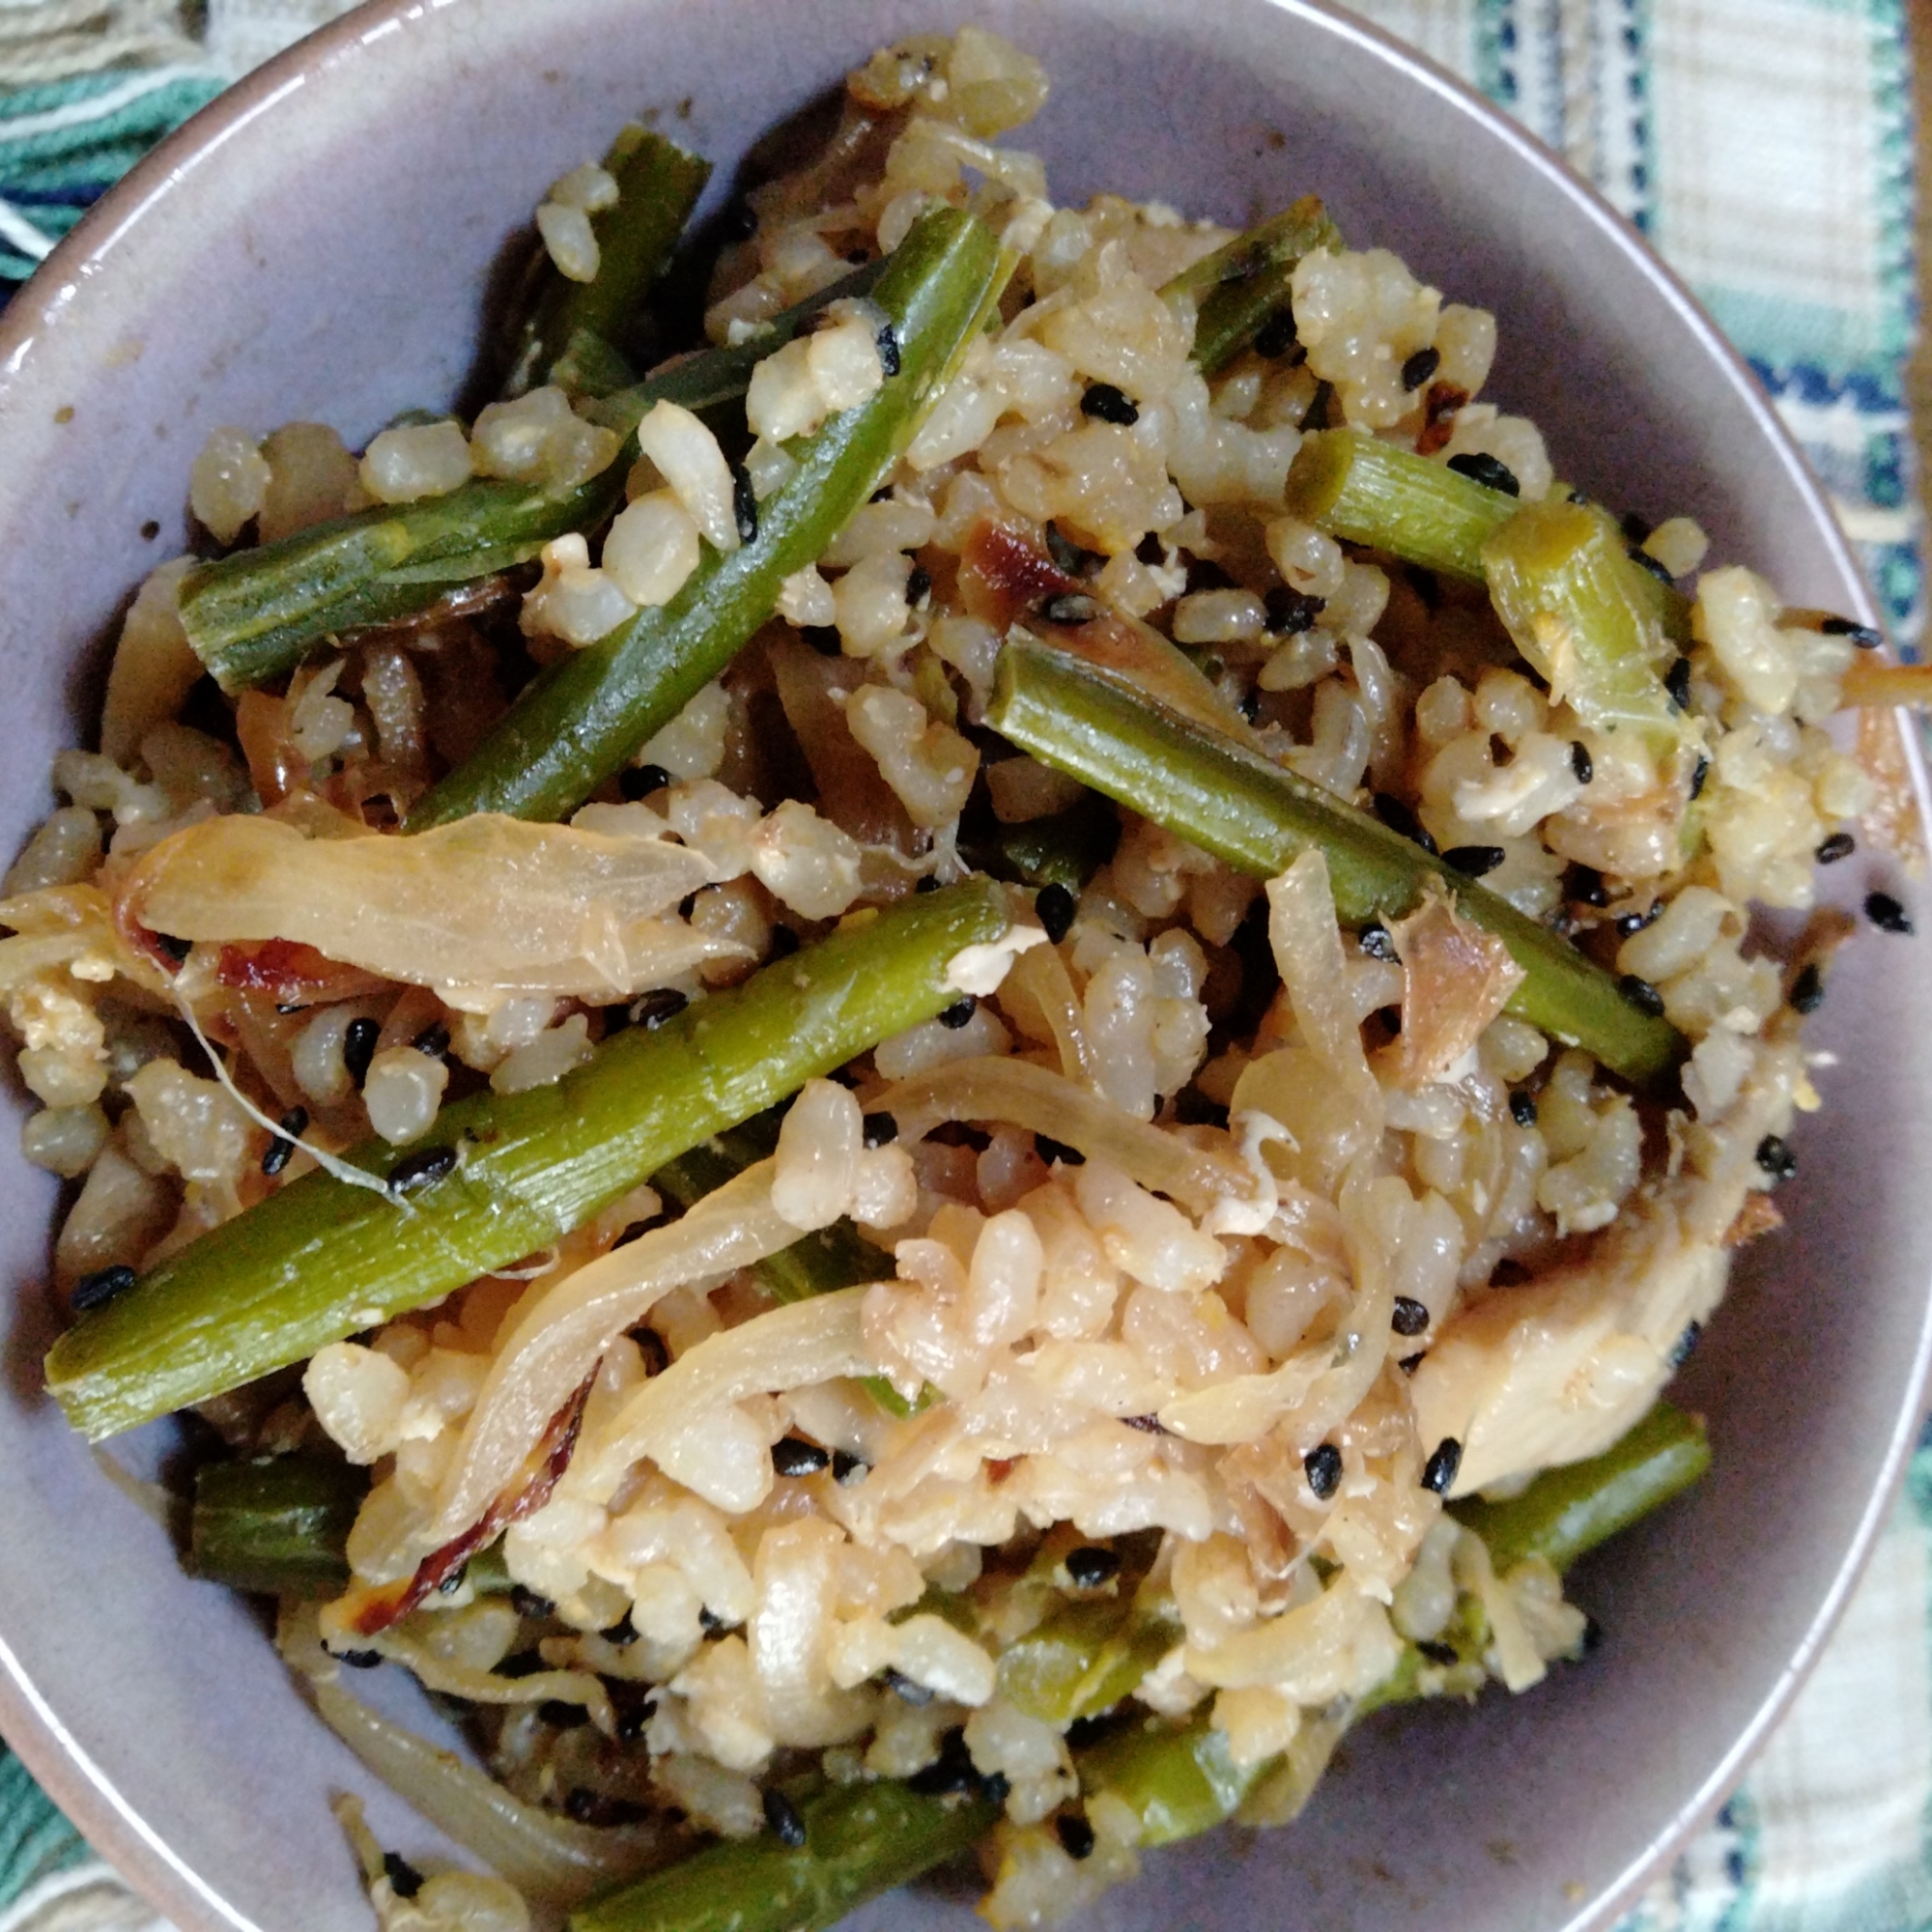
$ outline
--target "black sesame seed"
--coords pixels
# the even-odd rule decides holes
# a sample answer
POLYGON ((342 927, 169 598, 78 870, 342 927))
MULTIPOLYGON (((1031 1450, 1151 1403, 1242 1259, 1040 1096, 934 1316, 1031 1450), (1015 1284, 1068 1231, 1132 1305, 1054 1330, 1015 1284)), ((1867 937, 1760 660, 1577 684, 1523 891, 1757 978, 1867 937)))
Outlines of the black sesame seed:
POLYGON ((637 1641, 639 1637, 631 1612, 628 1608, 618 1621, 601 1631, 600 1634, 603 1640, 619 1649, 626 1648, 637 1641))
POLYGON ((795 1435, 788 1435, 774 1444, 771 1451, 772 1465, 779 1476, 790 1478, 810 1475, 827 1467, 831 1460, 830 1453, 821 1446, 795 1435))
POLYGON ((1425 1304, 1407 1295, 1397 1295, 1394 1302, 1391 1324, 1394 1333, 1405 1338, 1413 1338, 1426 1332, 1431 1321, 1430 1312, 1425 1304))
POLYGON ((1413 391, 1431 381, 1439 368, 1441 360, 1440 352, 1433 346, 1416 352, 1406 359, 1401 370, 1401 381, 1404 391, 1413 391))
POLYGON ((1667 1366, 1674 1371, 1682 1367, 1688 1360, 1697 1345, 1703 1331, 1701 1322, 1691 1320, 1677 1339, 1667 1356, 1667 1366))
POLYGON ((972 1019, 978 1008, 978 999, 968 993, 937 1014, 939 1025, 950 1030, 962 1030, 972 1019))
POLYGON ((980 1780, 964 1742, 962 1729, 956 1727, 945 1733, 937 1758, 907 1779, 908 1787, 922 1795, 938 1796, 974 1793, 980 1788, 980 1780))
POLYGON ((1609 894, 1600 871, 1586 867, 1575 866, 1570 868, 1565 889, 1566 896, 1574 902, 1596 908, 1605 908, 1609 902, 1609 894))
POLYGON ((1367 956, 1386 962, 1398 961, 1399 955, 1393 937, 1383 923, 1373 921, 1361 928, 1357 936, 1358 950, 1367 956))
POLYGON ((1467 876, 1481 877, 1502 866, 1506 857, 1504 847, 1490 845, 1465 845, 1449 848, 1441 854, 1445 864, 1467 876))
POLYGON ((996 1772, 978 1778, 979 1789, 984 1803, 1003 1807, 1011 1790, 1010 1780, 1005 1773, 996 1772))
POLYGON ((1642 911, 1622 915, 1614 923, 1617 933, 1622 936, 1629 937, 1647 928, 1662 917, 1663 902, 1658 898, 1642 911))
POLYGON ((560 1699, 546 1699, 539 1703, 537 1710, 539 1720, 556 1730, 571 1730, 579 1728, 588 1721, 587 1711, 581 1705, 560 1699))
MULTIPOLYGON (((1266 359, 1279 359, 1299 347, 1297 327, 1292 308, 1284 306, 1273 313, 1261 327, 1254 337, 1253 346, 1256 353, 1266 359)), ((1295 358, 1296 363, 1305 358, 1305 352, 1295 358)))
POLYGON ((1808 1015, 1816 1010, 1823 1002, 1825 989, 1822 970, 1816 961, 1805 963, 1793 980, 1789 995, 1789 1005, 1802 1015, 1808 1015))
POLYGON ((344 1065, 353 1083, 359 1087, 367 1075, 381 1034, 381 1026, 374 1018, 359 1017, 350 1021, 345 1031, 342 1050, 344 1065))
POLYGON ((774 924, 767 957, 772 961, 791 956, 800 950, 800 940, 796 931, 790 926, 781 923, 774 924))
POLYGON ((783 1845, 792 1849, 802 1849, 807 1843, 807 1829, 797 1807, 783 1792, 774 1787, 764 1791, 762 1801, 764 1817, 768 1827, 783 1845))
POLYGON ((414 1898, 425 1883, 424 1875, 397 1852, 387 1851, 383 1854, 383 1869, 391 1890, 398 1899, 407 1900, 414 1898))
POLYGON ((699 1608, 699 1621, 701 1629, 707 1634, 714 1634, 727 1628, 724 1619, 707 1605, 699 1608))
POLYGON ((1864 903, 1866 918, 1881 930, 1897 935, 1912 935, 1914 924, 1904 905, 1893 895, 1880 891, 1867 894, 1864 903))
POLYGON ((1648 1016, 1655 1018, 1662 1016, 1665 1009, 1664 999, 1654 984, 1634 974, 1623 974, 1618 980, 1619 989, 1629 1002, 1648 1016))
POLYGON ((1771 1134, 1764 1137, 1755 1149, 1754 1157, 1757 1166, 1776 1181, 1788 1181, 1796 1177, 1798 1170, 1797 1155, 1780 1136, 1771 1134))
POLYGON ((1391 793, 1378 792, 1373 795, 1372 804, 1376 815, 1386 828, 1418 844, 1427 852, 1435 854, 1437 849, 1434 840, 1424 829, 1411 808, 1391 793))
POLYGON ((1416 1651, 1427 1661, 1441 1667, 1453 1666, 1460 1662, 1459 1655, 1452 1645, 1434 1639, 1420 1639, 1415 1642, 1416 1651))
POLYGON ((459 1155, 455 1147, 443 1146, 424 1149, 406 1156, 391 1169, 387 1179, 388 1190, 395 1195, 407 1195, 433 1185, 446 1178, 457 1167, 459 1155))
POLYGON ((1819 865, 1828 865, 1837 863, 1852 855, 1856 848, 1856 840, 1851 834, 1841 831, 1828 836, 1815 849, 1814 858, 1819 865))
POLYGON ((1515 1090, 1510 1094, 1510 1111, 1515 1123, 1525 1129, 1534 1128, 1538 1119, 1538 1106, 1535 1097, 1525 1090, 1515 1090))
POLYGON ((520 1616, 539 1621, 551 1618, 554 1613, 555 1605, 552 1600, 520 1584, 514 1585, 510 1593, 510 1603, 520 1616))
POLYGON ((662 766, 654 763, 625 769, 619 776, 619 791, 628 802, 638 802, 669 785, 672 781, 671 775, 662 766))
POLYGON ((1092 1824, 1084 1817, 1076 1813, 1063 1813, 1055 1820, 1055 1830, 1063 1848, 1070 1858, 1077 1861, 1083 1861, 1092 1855, 1096 1843, 1095 1832, 1092 1824))
POLYGON ((1707 755, 1700 753, 1693 768, 1689 786, 1689 799, 1693 802, 1701 796, 1711 770, 1711 760, 1707 755))
POLYGON ((1829 616, 1818 626, 1823 634, 1847 638, 1858 647, 1868 649, 1879 647, 1883 641, 1882 634, 1876 629, 1840 616, 1829 616))
POLYGON ((70 1297, 70 1306, 74 1312, 83 1313, 102 1307, 134 1286, 137 1279, 135 1268, 126 1264, 115 1264, 87 1272, 78 1280, 70 1297))
POLYGON ((841 1487, 850 1487, 862 1482, 869 1472, 870 1464, 855 1454, 842 1450, 835 1450, 832 1459, 832 1472, 836 1483, 841 1487))
POLYGON ((645 995, 633 1004, 629 1009, 632 1023, 650 1031, 658 1028, 684 1010, 689 1003, 688 996, 675 989, 662 989, 645 995))
POLYGON ((1049 622, 1070 625, 1080 625, 1092 621, 1098 613, 1098 606, 1094 599, 1083 593, 1071 592, 1049 597, 1040 607, 1042 616, 1049 622))
POLYGON ((1076 915, 1077 902, 1070 889, 1064 884, 1056 882, 1041 888, 1035 899, 1035 911, 1049 941, 1056 945, 1066 937, 1076 915))
POLYGON ((1089 384, 1083 395, 1080 407, 1083 414, 1111 424, 1129 426, 1138 421, 1140 412, 1136 405, 1116 385, 1104 383, 1089 384))
POLYGON ((930 572, 921 565, 915 564, 909 573, 905 590, 905 601, 909 607, 916 607, 930 593, 933 581, 930 572))
POLYGON ((1325 600, 1284 585, 1276 585, 1265 594, 1266 628, 1272 634, 1281 636, 1297 635, 1310 630, 1325 609, 1325 600))
POLYGON ((1627 553, 1633 562, 1644 569, 1666 585, 1674 584, 1674 578, 1664 563, 1648 551, 1638 547, 1631 547, 1627 553))
POLYGON ((185 961, 193 948, 191 941, 156 932, 154 936, 156 947, 172 961, 178 966, 185 961))
POLYGON ((1102 560, 1099 554, 1087 550, 1065 535, 1053 521, 1049 520, 1043 526, 1043 534, 1049 554, 1056 567, 1068 576, 1083 577, 1090 575, 1102 560))
POLYGON ((1444 1437, 1426 1462, 1421 1480, 1423 1488, 1439 1495, 1446 1494, 1454 1484, 1459 1470, 1463 1452, 1461 1442, 1453 1437, 1444 1437))
POLYGON ((1332 1498, 1339 1489, 1343 1472, 1343 1461, 1340 1450, 1333 1443, 1321 1442, 1304 1456, 1304 1473, 1310 1489, 1318 1501, 1326 1501, 1332 1498))
POLYGON ((1122 1560, 1115 1550, 1095 1546, 1084 1546, 1071 1550, 1065 1559, 1065 1567, 1069 1579, 1077 1588, 1088 1589, 1099 1587, 1118 1575, 1122 1560))
POLYGON ((759 525, 759 505, 750 474, 743 465, 733 465, 732 469, 732 493, 734 520, 740 543, 749 545, 756 540, 759 525))
POLYGON ((929 874, 921 877, 916 881, 914 889, 915 894, 929 894, 940 890, 940 883, 936 877, 929 874))
POLYGON ((890 379, 900 374, 902 365, 901 347, 895 326, 888 321, 880 328, 875 339, 885 376, 890 379))
POLYGON ((1673 705, 1680 710, 1688 710, 1690 700, 1691 664, 1688 657, 1680 656, 1673 663, 1664 679, 1666 692, 1673 705))
POLYGON ((1261 713, 1261 699, 1258 692, 1250 692, 1239 699, 1237 707, 1244 719, 1250 724, 1258 723, 1261 713))
POLYGON ((870 1150, 892 1143, 897 1136, 897 1122, 890 1112, 877 1111, 865 1114, 862 1122, 863 1144, 870 1150))
POLYGON ((331 1653, 337 1662, 353 1669, 365 1670, 376 1668, 384 1661, 380 1651, 367 1649, 354 1649, 331 1653))
POLYGON ((1587 747, 1582 741, 1573 741, 1571 745, 1571 762, 1574 775, 1578 783, 1587 785, 1592 781, 1594 775, 1594 764, 1587 747))
POLYGON ((306 1108, 297 1106, 284 1115, 279 1122, 280 1132, 271 1142, 262 1159, 261 1170, 265 1176, 272 1178, 279 1175, 287 1166, 294 1153, 296 1142, 308 1126, 309 1117, 306 1108))
POLYGON ((1514 497, 1520 496, 1520 481, 1512 470, 1496 458, 1486 453, 1458 454, 1448 460, 1447 468, 1488 488, 1514 497))
POLYGON ((922 1707, 932 1702, 935 1694, 930 1688, 907 1676, 892 1665, 882 1673, 882 1684, 908 1705, 922 1707))
POLYGON ((1057 1163, 1068 1166, 1084 1165, 1085 1155, 1076 1149, 1052 1139, 1042 1134, 1035 1133, 1036 1148, 1040 1159, 1049 1165, 1057 1163))
POLYGON ((634 1801, 598 1792, 588 1786, 572 1787, 566 1797, 563 1807, 566 1815, 576 1823, 605 1829, 640 1823, 649 1814, 644 1806, 634 1801))

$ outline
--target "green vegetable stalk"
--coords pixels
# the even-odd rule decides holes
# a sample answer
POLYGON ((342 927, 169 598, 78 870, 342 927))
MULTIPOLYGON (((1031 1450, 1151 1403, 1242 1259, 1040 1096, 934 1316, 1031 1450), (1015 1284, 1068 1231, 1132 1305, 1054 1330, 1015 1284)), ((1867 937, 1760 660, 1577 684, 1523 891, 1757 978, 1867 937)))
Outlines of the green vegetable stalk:
POLYGON ((1484 582, 1483 544, 1522 507, 1516 497, 1477 482, 1436 462, 1352 429, 1315 432, 1304 438, 1286 483, 1285 503, 1289 513, 1330 533, 1467 583, 1484 582))
POLYGON ((823 1932, 866 1900, 906 1882, 971 1847, 990 1828, 999 1811, 987 1799, 923 1794, 901 1782, 881 1780, 832 1788, 798 1808, 806 1842, 795 1849, 770 1834, 749 1841, 722 1840, 569 1916, 569 1932, 823 1932))
POLYGON ((753 369, 836 298, 867 293, 885 270, 880 262, 867 265, 772 320, 743 344, 684 356, 585 412, 627 440, 609 469, 575 489, 560 491, 506 481, 479 481, 412 504, 377 506, 196 567, 183 582, 179 608, 190 644, 224 691, 235 693, 282 675, 338 635, 416 615, 452 591, 532 559, 554 536, 594 527, 620 506, 626 473, 637 453, 631 433, 660 400, 702 413, 743 397, 753 369))
POLYGON ((1186 295, 1198 300, 1193 358, 1204 374, 1214 375, 1250 345, 1266 323, 1290 304, 1293 268, 1307 254, 1340 245, 1340 235, 1319 198, 1307 195, 1274 217, 1232 240, 1163 285, 1160 294, 1171 302, 1186 295))
POLYGON ((623 128, 602 164, 619 188, 616 205, 589 217, 600 254, 596 276, 587 283, 565 279, 544 257, 539 289, 523 322, 503 393, 513 398, 542 384, 567 349, 584 358, 602 350, 621 354, 634 343, 645 298, 663 272, 711 173, 710 163, 636 123, 623 128))
POLYGON ((1662 1084, 1689 1050, 1675 1027, 1634 1005, 1611 977, 1559 936, 1371 817, 1251 751, 1177 716, 1104 673, 1037 642, 1014 640, 1002 653, 987 722, 1013 744, 1254 876, 1273 877, 1311 846, 1325 854, 1338 916, 1350 925, 1401 917, 1415 908, 1432 883, 1452 894, 1462 914, 1502 939, 1525 977, 1510 999, 1510 1009, 1555 1038, 1587 1049, 1602 1065, 1645 1087, 1662 1084))
POLYGON ((711 551, 668 606, 644 610, 609 638, 566 656, 534 680, 469 761, 419 801, 410 818, 412 831, 489 810, 530 818, 558 818, 578 805, 711 680, 771 613, 784 579, 810 564, 894 466, 994 306, 1010 268, 993 234, 974 217, 944 206, 922 215, 882 274, 871 296, 895 334, 899 367, 867 402, 837 415, 792 449, 798 471, 757 508, 755 536, 728 554, 711 551))
POLYGON ((964 946, 999 937, 1009 925, 1003 889, 981 880, 908 900, 701 1001, 658 1029, 625 1031, 557 1084, 507 1096, 485 1094, 445 1109, 427 1143, 403 1151, 375 1141, 354 1152, 355 1165, 404 1187, 394 1198, 312 1172, 164 1260, 123 1294, 78 1321, 49 1350, 46 1382, 73 1424, 94 1440, 246 1382, 543 1248, 707 1137, 751 1117, 887 1037, 938 1013, 955 995, 945 985, 948 963, 964 946))
POLYGON ((1494 607, 1523 656, 1589 726, 1605 732, 1633 731, 1662 753, 1681 740, 1680 719, 1662 678, 1677 654, 1659 597, 1666 588, 1629 558, 1623 535, 1606 513, 1590 505, 1549 501, 1525 505, 1483 541, 1481 555, 1494 607))
POLYGON ((305 1599, 323 1599, 339 1594, 351 1579, 345 1543, 368 1487, 367 1472, 337 1461, 299 1455, 246 1462, 208 1463, 196 1472, 187 1566, 194 1574, 240 1589, 305 1599))

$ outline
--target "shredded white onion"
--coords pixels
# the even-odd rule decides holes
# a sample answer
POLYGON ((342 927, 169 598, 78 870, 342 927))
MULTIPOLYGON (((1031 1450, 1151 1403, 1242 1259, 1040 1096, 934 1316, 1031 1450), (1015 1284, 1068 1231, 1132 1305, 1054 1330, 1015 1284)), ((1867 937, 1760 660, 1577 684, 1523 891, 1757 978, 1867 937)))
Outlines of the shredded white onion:
POLYGON ((867 1288, 857 1287, 777 1309, 704 1340, 638 1390, 592 1442, 579 1445, 572 1489, 598 1500, 608 1499, 634 1463, 668 1446, 678 1434, 726 1405, 760 1392, 781 1392, 841 1378, 872 1374, 877 1366, 865 1341, 862 1313, 867 1288))
POLYGON ((1143 1187, 1168 1195, 1197 1216, 1223 1199, 1246 1200, 1254 1194, 1254 1179, 1241 1160, 1186 1144, 1175 1135, 1133 1118, 1111 1102, 1040 1066, 1004 1056, 954 1062, 896 1085, 871 1104, 891 1114, 904 1142, 916 1141, 947 1122, 1008 1122, 1053 1138, 1092 1158, 1108 1159, 1143 1187))
POLYGON ((643 1235, 564 1277, 525 1311, 496 1355, 440 1493, 433 1538, 440 1545, 469 1529, 513 1478, 557 1410, 620 1333, 641 1320, 662 1296, 679 1287, 703 1284, 778 1252, 798 1239, 800 1230, 778 1213, 771 1197, 776 1163, 768 1159, 748 1168, 675 1222, 643 1235))
POLYGON ((598 1830, 523 1803, 486 1774, 376 1713, 335 1683, 318 1679, 312 1687, 318 1713, 363 1765, 438 1828, 531 1898, 568 1907, 659 1861, 668 1851, 667 1833, 657 1824, 598 1830))

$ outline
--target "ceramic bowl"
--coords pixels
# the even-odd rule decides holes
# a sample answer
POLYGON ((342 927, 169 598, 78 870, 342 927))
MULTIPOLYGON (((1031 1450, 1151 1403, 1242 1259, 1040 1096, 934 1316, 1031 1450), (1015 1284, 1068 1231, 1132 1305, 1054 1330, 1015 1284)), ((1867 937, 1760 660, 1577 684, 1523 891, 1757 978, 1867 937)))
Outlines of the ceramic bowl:
MULTIPOLYGON (((1062 202, 1106 188, 1234 221, 1317 189, 1351 237, 1393 246, 1429 281, 1501 317, 1497 397, 1544 424, 1563 473, 1597 497, 1652 515, 1693 510, 1724 556, 1756 561, 1795 602, 1869 613, 1866 594, 1818 491, 1746 372, 1637 238, 1534 143, 1438 71, 1343 14, 1293 0, 826 0, 786 8, 697 0, 379 0, 273 63, 190 124, 102 203, 0 320, 1 668, 9 697, 0 778, 0 847, 11 852, 46 809, 50 754, 90 735, 105 633, 141 574, 182 542, 186 466, 210 427, 323 417, 358 443, 399 409, 454 395, 469 364, 490 269, 545 186, 643 108, 720 163, 719 186, 753 137, 890 37, 971 14, 1045 59, 1056 94, 1032 132, 1062 202)), ((1251 1840, 1227 1834, 1157 1855, 1098 1915, 1107 1927, 1540 1931, 1601 1925, 1726 1791, 1824 1638, 1886 1510, 1915 1426, 1925 1364, 1932 1237, 1922 1180, 1932 1162, 1932 982, 1900 940, 1853 947, 1815 1024, 1826 1110, 1801 1124, 1784 1233, 1752 1248, 1684 1386, 1710 1412, 1717 1467, 1696 1493, 1580 1571, 1575 1590, 1608 1634, 1599 1658, 1523 1696, 1387 1717, 1363 1730, 1296 1827, 1251 1840)), ((244 1603, 182 1576, 164 1532, 104 1475, 39 1390, 52 1184, 10 1151, 0 1162, 0 1274, 18 1287, 0 1430, 0 1727, 84 1830, 184 1931, 366 1932, 370 1918, 325 1798, 370 1782, 300 1703, 244 1603)), ((921 1894, 869 1908, 865 1926, 966 1927, 957 1898, 921 1894)), ((384 1842, 434 1855, 434 1835, 395 1800, 369 1793, 384 1842)), ((1863 856, 1828 876, 1848 900, 1869 884, 1863 856)))

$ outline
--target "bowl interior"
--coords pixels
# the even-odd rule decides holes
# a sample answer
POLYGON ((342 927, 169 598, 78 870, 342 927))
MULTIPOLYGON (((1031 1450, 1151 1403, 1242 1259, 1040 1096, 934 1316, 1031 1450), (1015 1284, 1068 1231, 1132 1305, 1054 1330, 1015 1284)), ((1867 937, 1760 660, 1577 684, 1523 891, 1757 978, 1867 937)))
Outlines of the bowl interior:
MULTIPOLYGON (((491 265, 547 185, 643 109, 720 164, 716 197, 752 138, 890 36, 978 17, 1046 60, 1056 95, 1033 131, 1062 203, 1102 188, 1236 221, 1317 189, 1352 239, 1389 245, 1455 298, 1494 308, 1503 324, 1496 397, 1539 419, 1568 479, 1645 515, 1692 510, 1725 556, 1766 568, 1793 602, 1864 611, 1857 576, 1787 441, 1695 312, 1607 212, 1470 97, 1340 15, 1267 0, 989 0, 967 11, 923 0, 831 0, 778 11, 719 0, 386 0, 304 45, 206 115, 108 201, 10 311, 0 331, 0 546, 14 562, 0 627, 10 708, 0 783, 0 846, 11 851, 45 810, 51 753, 89 735, 103 636, 139 576, 182 542, 185 468, 211 426, 325 418, 358 442, 397 410, 461 389, 491 265)), ((1926 982, 1889 939, 1854 947, 1816 1023, 1826 1107, 1795 1139, 1805 1176, 1781 1198, 1789 1229, 1752 1251, 1685 1385, 1711 1413, 1718 1466, 1698 1492, 1582 1572, 1577 1592, 1608 1633, 1600 1657, 1520 1699, 1413 1712, 1365 1727, 1294 1831, 1170 1850, 1100 1910, 1108 1927, 1549 1928, 1598 1923, 1727 1782, 1816 1645, 1884 1507, 1919 1399, 1932 1233, 1909 1206, 1932 1147, 1926 982)), ((38 1390, 51 1183, 10 1152, 0 1164, 0 1272, 20 1291, 0 1403, 0 1721, 78 1819, 182 1927, 361 1932, 368 1918, 325 1794, 371 1783, 300 1705, 244 1605, 180 1576, 163 1532, 103 1476, 38 1390)), ((872 1907, 857 1923, 964 1927, 965 1905, 941 1893, 872 1907)), ((370 1795, 378 1833, 408 1853, 436 1849, 433 1833, 379 1791, 370 1795)), ((1828 876, 1848 900, 1863 890, 1862 858, 1828 876)))

